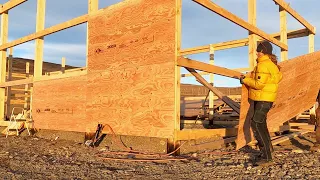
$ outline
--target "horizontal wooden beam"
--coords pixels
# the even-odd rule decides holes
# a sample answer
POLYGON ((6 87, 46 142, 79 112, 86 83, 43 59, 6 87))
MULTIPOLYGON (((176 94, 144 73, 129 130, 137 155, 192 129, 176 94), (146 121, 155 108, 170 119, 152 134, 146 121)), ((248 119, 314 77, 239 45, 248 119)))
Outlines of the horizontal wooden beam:
POLYGON ((281 7, 297 20, 304 26, 313 34, 317 33, 316 32, 315 26, 314 28, 310 23, 309 23, 300 15, 285 2, 286 1, 280 0, 272 0, 281 7))
POLYGON ((178 134, 176 134, 177 140, 190 140, 194 139, 207 138, 217 136, 223 137, 230 136, 236 136, 237 134, 237 128, 225 128, 221 129, 187 129, 175 132, 178 134))
MULTIPOLYGON (((205 96, 199 96, 195 97, 191 96, 181 96, 181 100, 189 101, 198 100, 203 100, 207 97, 205 96)), ((237 99, 241 98, 241 95, 228 95, 228 97, 230 97, 232 99, 237 99)), ((216 96, 214 96, 214 100, 220 99, 216 96)))
MULTIPOLYGON (((305 28, 302 29, 287 31, 287 39, 292 39, 297 38, 304 37, 309 35, 309 30, 305 28)), ((271 34, 273 37, 279 40, 280 40, 280 32, 278 33, 271 34)), ((264 40, 260 37, 258 37, 258 41, 264 40)))
POLYGON ((33 83, 33 78, 27 78, 29 79, 25 79, 10 81, 2 83, 0 83, 0 88, 8 87, 13 86, 22 85, 29 84, 33 83))
MULTIPOLYGON (((216 50, 214 51, 227 49, 240 47, 247 46, 249 42, 249 40, 248 38, 244 38, 244 39, 235 40, 224 42, 213 44, 211 44, 214 48, 216 50)), ((209 45, 201 46, 190 48, 184 49, 180 51, 180 53, 182 56, 187 55, 201 53, 208 52, 210 51, 210 43, 209 45)), ((287 36, 288 39, 290 39, 308 36, 309 34, 309 30, 305 28, 301 29, 288 31, 287 36)), ((269 34, 276 39, 280 40, 280 33, 272 33, 274 34, 269 34)), ((262 41, 264 39, 258 36, 258 41, 262 41)))
POLYGON ((21 4, 27 1, 28 0, 9 0, 8 2, 4 3, 0 9, 0 14, 1 14, 21 4))
MULTIPOLYGON (((238 68, 234 69, 231 69, 231 70, 239 72, 243 72, 248 71, 251 69, 249 68, 238 68)), ((193 75, 189 73, 187 74, 181 74, 181 77, 193 77, 193 75)), ((200 75, 209 75, 213 73, 203 72, 199 72, 200 75)))
POLYGON ((223 76, 234 78, 238 79, 240 77, 241 73, 237 71, 232 70, 225 68, 201 62, 189 59, 188 58, 178 57, 177 64, 178 66, 190 68, 206 72, 216 74, 223 76))
MULTIPOLYGON (((65 70, 64 73, 77 72, 81 71, 85 71, 88 69, 86 67, 82 67, 80 68, 76 68, 65 70)), ((61 71, 51 71, 53 72, 48 72, 45 74, 50 75, 54 75, 61 74, 61 71)))
POLYGON ((0 46, 0 50, 4 50, 11 47, 17 46, 17 45, 25 43, 45 36, 62 30, 73 27, 74 26, 87 22, 89 17, 88 15, 84 15, 73 19, 54 26, 48 28, 43 30, 26 36, 21 38, 5 44, 0 46))
MULTIPOLYGON (((249 45, 248 44, 248 38, 245 39, 235 40, 214 44, 211 44, 214 48, 215 51, 227 49, 240 47, 249 45)), ((180 55, 185 55, 201 53, 205 52, 209 52, 210 50, 210 44, 208 45, 191 48, 185 49, 180 51, 180 55)))
POLYGON ((87 70, 83 70, 85 71, 76 71, 63 74, 59 74, 47 76, 42 76, 37 78, 33 77, 25 79, 20 80, 10 81, 2 83, 0 83, 0 88, 3 88, 13 86, 23 85, 27 84, 31 84, 35 82, 41 81, 52 80, 65 78, 78 76, 85 75, 87 74, 87 70))
POLYGON ((192 0, 194 1, 206 8, 212 11, 238 25, 259 36, 269 41, 284 50, 288 50, 288 46, 285 44, 274 38, 258 28, 250 24, 244 20, 226 10, 212 2, 211 0, 192 0))
POLYGON ((236 141, 236 137, 231 137, 227 138, 219 140, 215 140, 210 142, 206 142, 198 144, 192 145, 192 148, 194 148, 198 151, 200 151, 206 149, 211 149, 216 148, 220 146, 225 144, 234 142, 236 141))
MULTIPOLYGON (((234 126, 239 124, 239 121, 233 120, 236 118, 234 117, 230 117, 231 120, 214 120, 211 122, 215 125, 232 125, 234 126)), ((209 120, 189 120, 181 119, 181 124, 209 124, 209 120)), ((214 117, 217 117, 217 115, 214 115, 214 117)))
POLYGON ((274 140, 272 140, 272 145, 276 145, 291 139, 296 137, 299 136, 300 136, 309 132, 311 131, 301 131, 299 132, 295 132, 293 133, 282 137, 274 140))

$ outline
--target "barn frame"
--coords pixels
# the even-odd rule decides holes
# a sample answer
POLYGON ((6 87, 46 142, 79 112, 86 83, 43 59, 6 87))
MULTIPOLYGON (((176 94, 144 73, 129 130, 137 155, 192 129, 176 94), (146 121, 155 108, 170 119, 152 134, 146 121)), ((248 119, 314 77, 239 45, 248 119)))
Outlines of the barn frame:
MULTIPOLYGON (((88 13, 60 24, 45 29, 45 14, 46 0, 37 0, 37 9, 36 32, 21 38, 8 42, 8 35, 9 11, 28 0, 10 0, 0 7, 1 20, 0 63, 0 113, 3 125, 7 124, 5 118, 10 112, 6 110, 6 106, 10 105, 10 98, 6 98, 6 93, 13 86, 28 85, 33 87, 31 107, 34 120, 37 128, 68 131, 87 132, 94 131, 98 123, 108 123, 113 129, 116 134, 123 135, 167 138, 171 150, 178 147, 180 141, 218 135, 225 137, 237 135, 236 129, 230 129, 180 130, 180 89, 181 67, 186 68, 198 81, 212 91, 210 95, 209 108, 213 108, 213 98, 214 94, 220 98, 234 110, 240 114, 240 106, 211 85, 213 81, 213 74, 239 79, 240 73, 254 69, 256 56, 255 51, 258 41, 266 40, 281 48, 281 61, 286 61, 288 57, 288 39, 309 36, 309 53, 314 52, 314 42, 315 28, 311 25, 283 0, 272 0, 279 6, 280 32, 275 34, 268 34, 256 27, 256 0, 248 0, 248 22, 240 18, 209 0, 192 0, 196 3, 248 30, 248 38, 185 49, 181 49, 181 12, 182 0, 127 0, 102 9, 98 9, 98 0, 88 0, 88 13), (88 23, 87 42, 87 67, 68 71, 64 71, 47 75, 43 73, 43 49, 46 36, 83 23, 88 23), (35 40, 35 54, 33 75, 24 79, 11 81, 6 74, 11 72, 6 59, 12 57, 12 47, 35 40), (233 70, 214 65, 214 55, 215 51, 239 47, 248 46, 249 62, 250 67, 233 70), (287 12, 302 24, 306 28, 287 32, 287 12), (209 64, 189 59, 184 56, 204 52, 210 52, 209 64), (133 15, 135 19, 128 23, 128 17, 132 12, 140 14, 141 20, 138 15, 133 15), (210 75, 210 82, 206 81, 201 75, 210 75), (108 27, 113 23, 117 23, 117 27, 108 27), (7 49, 11 49, 8 57, 7 49), (111 84, 118 86, 110 88, 111 84), (196 70, 203 71, 199 74, 196 70)), ((234 141, 234 137, 223 142, 234 141)), ((111 133, 107 128, 104 133, 111 133)))

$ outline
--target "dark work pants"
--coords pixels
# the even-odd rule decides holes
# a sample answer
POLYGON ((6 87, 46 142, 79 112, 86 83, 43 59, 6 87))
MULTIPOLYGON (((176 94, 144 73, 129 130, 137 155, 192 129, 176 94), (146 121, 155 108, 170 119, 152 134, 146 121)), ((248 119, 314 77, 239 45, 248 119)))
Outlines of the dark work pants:
POLYGON ((270 135, 267 127, 267 123, 266 120, 267 114, 271 108, 273 103, 271 102, 259 101, 255 101, 249 100, 250 104, 250 109, 253 109, 253 114, 251 120, 251 127, 253 131, 255 137, 258 142, 258 144, 260 151, 262 151, 265 160, 272 160, 272 155, 273 147, 272 147, 270 135))
POLYGON ((320 103, 319 101, 319 105, 317 109, 316 110, 316 123, 315 121, 316 125, 316 131, 315 129, 316 133, 316 143, 314 144, 320 145, 320 103))

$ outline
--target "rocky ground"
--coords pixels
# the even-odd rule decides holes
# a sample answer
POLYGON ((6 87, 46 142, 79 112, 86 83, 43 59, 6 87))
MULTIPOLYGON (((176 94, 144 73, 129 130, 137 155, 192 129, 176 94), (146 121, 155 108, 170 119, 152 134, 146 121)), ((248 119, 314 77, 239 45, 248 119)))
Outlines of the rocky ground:
MULTIPOLYGON (((43 139, 35 136, 19 137, 14 136, 6 138, 0 136, 0 175, 1 179, 320 179, 320 165, 319 161, 320 153, 316 152, 311 152, 308 150, 314 140, 314 134, 310 133, 275 147, 275 164, 269 167, 264 167, 254 166, 255 158, 258 154, 255 150, 245 148, 238 152, 233 151, 233 146, 219 150, 199 153, 197 152, 174 158, 186 158, 186 160, 182 160, 158 162, 146 161, 148 162, 132 162, 140 156, 129 154, 119 155, 111 154, 106 147, 100 147, 92 148, 80 143, 58 139, 54 140, 43 139), (114 158, 124 158, 127 160, 120 160, 116 161, 114 158), (103 159, 103 157, 113 158, 112 160, 103 159)), ((156 158, 152 157, 143 156, 143 158, 156 158)))

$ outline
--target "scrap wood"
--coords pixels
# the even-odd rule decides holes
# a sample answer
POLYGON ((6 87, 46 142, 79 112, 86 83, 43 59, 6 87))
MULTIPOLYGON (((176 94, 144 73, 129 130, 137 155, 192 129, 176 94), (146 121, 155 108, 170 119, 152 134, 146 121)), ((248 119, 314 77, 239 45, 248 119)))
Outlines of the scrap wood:
POLYGON ((295 132, 291 134, 286 135, 280 138, 273 140, 272 141, 272 145, 276 145, 291 139, 302 135, 307 133, 310 131, 298 131, 300 132, 295 132))
POLYGON ((21 133, 21 132, 24 128, 24 122, 18 122, 14 123, 8 124, 10 125, 6 127, 1 133, 5 135, 7 134, 8 128, 9 130, 8 135, 14 135, 18 134, 16 132, 16 126, 18 126, 18 132, 21 133))
POLYGON ((302 126, 292 126, 294 127, 293 129, 291 125, 291 129, 289 130, 293 131, 297 131, 301 130, 299 131, 304 130, 313 132, 315 129, 315 125, 300 125, 302 126))
POLYGON ((229 138, 218 140, 213 141, 209 142, 202 143, 193 145, 192 146, 199 150, 201 149, 208 148, 215 146, 222 145, 228 143, 234 142, 236 139, 236 137, 229 137, 229 138))
POLYGON ((136 159, 120 158, 115 158, 105 157, 101 159, 106 160, 122 161, 137 162, 161 162, 176 161, 188 161, 188 159, 186 158, 179 158, 163 159, 136 159))

